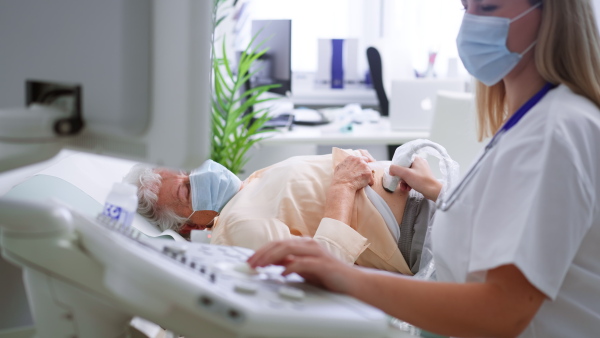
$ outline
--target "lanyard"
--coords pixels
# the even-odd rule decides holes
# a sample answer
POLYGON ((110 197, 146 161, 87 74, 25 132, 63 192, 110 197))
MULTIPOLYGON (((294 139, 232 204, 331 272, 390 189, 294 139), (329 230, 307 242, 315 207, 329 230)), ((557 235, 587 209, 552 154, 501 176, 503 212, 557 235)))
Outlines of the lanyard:
POLYGON ((455 189, 453 189, 447 199, 442 197, 438 200, 437 207, 443 211, 447 211, 452 206, 467 184, 474 176, 478 170, 482 162, 487 156, 492 148, 496 145, 503 135, 518 123, 551 89, 557 86, 547 82, 544 87, 531 98, 516 112, 505 123, 486 146, 483 153, 455 189))

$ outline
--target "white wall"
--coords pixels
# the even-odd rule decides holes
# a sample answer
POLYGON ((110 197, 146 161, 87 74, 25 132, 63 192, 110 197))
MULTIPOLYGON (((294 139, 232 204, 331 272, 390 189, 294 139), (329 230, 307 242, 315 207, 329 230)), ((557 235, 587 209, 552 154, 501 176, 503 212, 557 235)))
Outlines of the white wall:
POLYGON ((413 77, 415 68, 421 71, 426 70, 429 50, 439 52, 439 61, 435 70, 439 76, 446 76, 447 58, 457 57, 455 39, 463 13, 460 1, 455 0, 286 0, 249 0, 250 19, 292 19, 292 70, 296 72, 314 72, 317 67, 317 38, 358 38, 360 42, 359 65, 359 74, 367 70, 365 51, 368 46, 376 46, 383 55, 385 72, 395 77, 413 77))
MULTIPOLYGON (((360 38, 359 48, 364 51, 369 46, 376 46, 382 54, 384 66, 384 80, 388 89, 392 79, 414 77, 414 69, 422 72, 427 68, 428 52, 433 51, 438 52, 435 70, 438 77, 446 77, 449 59, 457 59, 459 76, 469 77, 458 57, 455 42, 464 12, 461 2, 456 0, 276 0, 244 0, 250 4, 248 23, 253 19, 292 19, 292 71, 297 72, 314 72, 317 67, 317 38, 360 38)), ((366 57, 362 51, 359 55, 359 73, 367 70, 366 57)), ((600 0, 592 0, 596 17, 600 17, 600 0)))

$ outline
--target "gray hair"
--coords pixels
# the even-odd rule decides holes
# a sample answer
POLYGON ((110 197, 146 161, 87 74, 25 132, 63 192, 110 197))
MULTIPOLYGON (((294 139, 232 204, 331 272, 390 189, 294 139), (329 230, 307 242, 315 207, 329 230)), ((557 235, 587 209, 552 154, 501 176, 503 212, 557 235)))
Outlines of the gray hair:
POLYGON ((160 208, 157 206, 158 198, 158 193, 162 183, 162 176, 157 172, 158 168, 142 164, 135 164, 122 181, 135 185, 138 189, 137 195, 138 197, 138 207, 137 212, 151 223, 163 231, 170 229, 178 232, 187 220, 187 218, 176 215, 174 211, 168 208, 160 208))

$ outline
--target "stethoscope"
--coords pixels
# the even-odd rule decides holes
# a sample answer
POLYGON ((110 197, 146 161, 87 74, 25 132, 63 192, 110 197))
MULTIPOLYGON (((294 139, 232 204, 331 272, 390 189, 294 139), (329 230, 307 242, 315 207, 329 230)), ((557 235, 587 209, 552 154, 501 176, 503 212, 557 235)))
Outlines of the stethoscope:
POLYGON ((437 208, 442 211, 448 211, 458 198, 479 170, 482 162, 483 162, 490 152, 498 143, 505 133, 517 124, 525 114, 531 110, 549 91, 557 86, 547 82, 546 85, 519 109, 501 128, 494 136, 490 142, 485 147, 483 152, 472 166, 464 177, 455 188, 448 192, 447 196, 442 196, 438 199, 437 208))

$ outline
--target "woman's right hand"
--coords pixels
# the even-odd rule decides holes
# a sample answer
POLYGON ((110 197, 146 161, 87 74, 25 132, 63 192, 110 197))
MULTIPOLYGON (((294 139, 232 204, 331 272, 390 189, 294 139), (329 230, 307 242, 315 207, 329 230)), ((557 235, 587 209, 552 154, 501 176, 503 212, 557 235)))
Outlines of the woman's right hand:
POLYGON ((402 190, 407 190, 414 189, 424 195, 426 198, 435 202, 438 197, 442 187, 442 183, 437 180, 433 175, 427 161, 420 157, 415 157, 415 158, 410 168, 407 168, 395 165, 391 165, 389 169, 390 174, 401 178, 400 186, 402 190))
POLYGON ((340 261, 334 257, 314 240, 310 238, 297 238, 295 239, 270 242, 258 250, 247 261, 252 268, 274 265, 285 266, 285 271, 281 274, 285 276, 292 273, 296 273, 312 284, 323 287, 331 291, 341 293, 347 293, 350 291, 355 274, 360 273, 360 271, 340 261))

